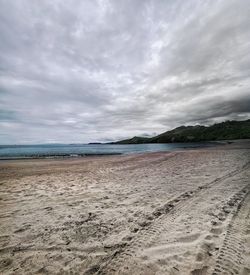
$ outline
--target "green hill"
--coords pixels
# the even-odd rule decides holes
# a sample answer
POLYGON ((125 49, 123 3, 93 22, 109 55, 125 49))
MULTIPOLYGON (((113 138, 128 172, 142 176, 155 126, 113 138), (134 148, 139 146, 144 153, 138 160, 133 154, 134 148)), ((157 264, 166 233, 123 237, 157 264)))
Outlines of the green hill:
POLYGON ((122 140, 117 142, 113 142, 113 144, 136 144, 149 143, 151 139, 152 138, 140 137, 135 137, 137 136, 134 137, 130 139, 122 140))
POLYGON ((250 139, 250 119, 245 121, 228 121, 212 125, 213 126, 203 126, 199 125, 195 126, 184 126, 178 127, 170 131, 165 132, 161 134, 151 138, 141 137, 135 137, 113 143, 118 144, 130 144, 153 143, 161 143, 184 142, 190 142, 209 141, 222 140, 245 139, 250 139))

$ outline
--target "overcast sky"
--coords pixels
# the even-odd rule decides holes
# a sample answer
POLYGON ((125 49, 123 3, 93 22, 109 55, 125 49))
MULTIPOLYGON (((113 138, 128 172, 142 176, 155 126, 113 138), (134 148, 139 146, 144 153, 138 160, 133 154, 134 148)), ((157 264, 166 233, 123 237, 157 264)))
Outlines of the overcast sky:
POLYGON ((96 0, 0 0, 0 144, 25 143, 45 143, 54 142, 67 143, 114 140, 139 135, 150 135, 162 132, 181 125, 206 124, 232 119, 242 120, 250 117, 250 4, 248 0, 193 0, 151 0, 96 0))

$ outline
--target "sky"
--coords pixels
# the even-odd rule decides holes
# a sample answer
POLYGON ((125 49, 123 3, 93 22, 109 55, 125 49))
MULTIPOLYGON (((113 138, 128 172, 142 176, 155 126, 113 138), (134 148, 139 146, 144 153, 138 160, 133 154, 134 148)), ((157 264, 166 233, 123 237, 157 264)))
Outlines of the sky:
POLYGON ((79 143, 111 141, 131 137, 136 135, 151 136, 182 125, 211 124, 227 120, 244 120, 250 118, 250 4, 248 0, 171 0, 66 0, 0 0, 0 144, 61 143, 79 143))

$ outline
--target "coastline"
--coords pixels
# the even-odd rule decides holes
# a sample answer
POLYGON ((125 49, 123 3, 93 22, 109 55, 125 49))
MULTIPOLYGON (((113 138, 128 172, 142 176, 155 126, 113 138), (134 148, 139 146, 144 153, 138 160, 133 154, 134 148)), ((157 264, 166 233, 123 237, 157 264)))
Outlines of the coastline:
MULTIPOLYGON (((143 145, 129 144, 126 145, 122 144, 118 144, 114 146, 117 148, 112 148, 114 144, 96 144, 98 143, 80 145, 74 144, 68 144, 62 145, 61 143, 59 148, 63 146, 74 146, 73 149, 77 146, 85 146, 80 150, 82 151, 86 150, 86 152, 69 152, 65 153, 63 152, 64 148, 62 149, 62 153, 57 147, 57 152, 51 153, 53 146, 52 144, 42 145, 41 144, 41 148, 47 148, 46 152, 32 153, 23 151, 22 154, 19 150, 22 148, 29 148, 34 146, 34 148, 39 148, 39 145, 31 145, 27 146, 19 145, 7 145, 5 146, 1 145, 3 150, 6 148, 16 148, 18 150, 11 153, 9 152, 6 153, 0 152, 0 161, 10 160, 41 159, 61 159, 80 158, 87 157, 121 155, 125 155, 142 154, 150 152, 162 152, 169 151, 184 150, 190 150, 206 148, 224 145, 228 143, 228 141, 208 141, 210 142, 180 143, 152 144, 148 144, 148 145, 152 147, 152 151, 151 150, 147 151, 147 147, 145 150, 137 151, 137 146, 147 146, 147 144, 143 145), (88 148, 85 147, 89 145, 95 145, 95 152, 88 152, 88 148), (154 148, 154 146, 165 146, 163 145, 169 146, 166 148, 154 148), (103 146, 107 146, 106 147, 103 153, 103 146), (98 149, 98 145, 102 147, 101 149, 98 149), (127 150, 123 151, 124 149, 124 145, 127 150), (112 149, 112 151, 110 151, 109 145, 112 149), (129 146, 131 148, 129 151, 129 146)), ((68 150, 71 148, 67 148, 68 150)))
POLYGON ((19 273, 82 274, 212 274, 216 269, 226 270, 231 249, 238 251, 230 267, 246 273, 250 270, 250 257, 244 252, 249 248, 249 237, 242 228, 250 227, 249 169, 249 155, 250 143, 245 141, 208 148, 113 156, 96 156, 89 158, 41 159, 14 160, 0 162, 0 205, 0 273, 7 274, 19 273), (242 245, 225 247, 233 234, 234 242, 238 242, 242 245))
POLYGON ((63 154, 41 155, 22 156, 18 157, 17 156, 9 157, 0 157, 0 161, 13 160, 28 160, 45 159, 62 159, 60 160, 67 159, 80 158, 87 157, 106 156, 123 155, 120 153, 103 153, 89 154, 87 153, 81 154, 77 153, 79 154, 63 154))

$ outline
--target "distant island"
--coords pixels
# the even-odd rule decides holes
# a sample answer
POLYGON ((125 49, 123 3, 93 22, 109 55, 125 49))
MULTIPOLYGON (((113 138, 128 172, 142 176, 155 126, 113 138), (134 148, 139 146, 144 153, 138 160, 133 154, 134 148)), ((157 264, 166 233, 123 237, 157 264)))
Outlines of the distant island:
POLYGON ((246 139, 250 139, 250 119, 243 121, 228 121, 220 123, 215 124, 211 126, 203 126, 199 125, 193 126, 181 126, 169 131, 165 132, 161 134, 150 138, 146 137, 138 137, 136 136, 130 139, 120 140, 122 141, 113 142, 110 144, 133 144, 156 143, 162 143, 185 142, 195 142, 208 141, 225 140, 246 139))

